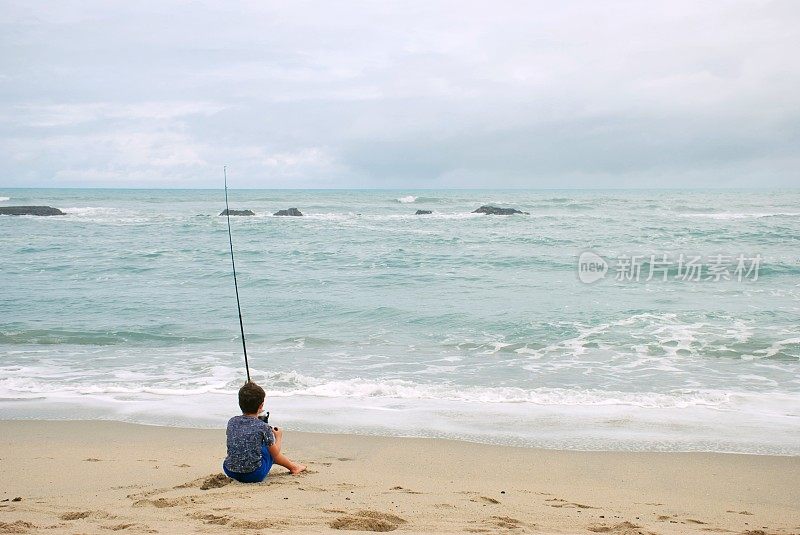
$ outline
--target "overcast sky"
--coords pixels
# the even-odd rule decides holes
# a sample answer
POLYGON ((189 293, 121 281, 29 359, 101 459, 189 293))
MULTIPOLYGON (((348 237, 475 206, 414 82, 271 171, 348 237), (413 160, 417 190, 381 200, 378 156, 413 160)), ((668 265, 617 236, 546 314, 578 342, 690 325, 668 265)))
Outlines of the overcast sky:
POLYGON ((715 187, 800 186, 800 1, 632 1, 340 2, 221 2, 0 1, 0 186, 218 187, 224 162, 234 187, 384 187, 407 188, 504 187, 715 187))

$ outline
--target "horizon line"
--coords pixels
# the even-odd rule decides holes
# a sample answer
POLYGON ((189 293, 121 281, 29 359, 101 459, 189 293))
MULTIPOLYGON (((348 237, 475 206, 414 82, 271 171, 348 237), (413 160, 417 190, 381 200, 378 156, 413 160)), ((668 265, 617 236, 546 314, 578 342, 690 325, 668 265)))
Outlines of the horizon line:
MULTIPOLYGON (((502 187, 498 188, 486 187, 423 188, 417 187, 393 187, 389 188, 371 187, 341 187, 321 188, 307 187, 293 188, 277 187, 269 188, 247 187, 228 187, 229 190, 252 191, 727 191, 800 191, 800 186, 703 186, 701 187, 563 187, 559 188, 551 187, 502 187)), ((150 187, 90 186, 5 186, 0 185, 0 190, 56 190, 60 189, 89 190, 134 190, 151 191, 155 190, 172 191, 215 191, 223 189, 222 187, 150 187)))

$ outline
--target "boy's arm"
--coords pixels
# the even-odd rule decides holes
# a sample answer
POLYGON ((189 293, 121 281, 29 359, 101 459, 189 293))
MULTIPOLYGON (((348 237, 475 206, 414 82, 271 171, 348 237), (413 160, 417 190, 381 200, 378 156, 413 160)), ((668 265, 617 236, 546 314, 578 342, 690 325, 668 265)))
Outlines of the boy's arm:
POLYGON ((268 447, 269 451, 273 456, 277 453, 279 454, 281 450, 282 436, 282 429, 278 428, 273 428, 273 433, 274 441, 272 445, 268 447), (275 451, 272 450, 275 449, 275 451))
POLYGON ((283 432, 282 429, 276 428, 271 429, 274 439, 274 443, 267 447, 269 452, 272 457, 274 463, 289 469, 292 474, 296 474, 306 470, 306 466, 292 461, 287 457, 281 453, 282 436, 283 432))

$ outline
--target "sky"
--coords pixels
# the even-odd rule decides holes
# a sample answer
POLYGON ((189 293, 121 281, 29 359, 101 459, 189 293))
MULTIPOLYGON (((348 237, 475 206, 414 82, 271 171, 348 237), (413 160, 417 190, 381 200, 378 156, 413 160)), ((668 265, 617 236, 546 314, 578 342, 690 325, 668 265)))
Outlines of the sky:
POLYGON ((232 188, 547 188, 800 187, 800 3, 794 0, 758 1, 442 1, 363 2, 243 1, 0 1, 0 187, 219 187, 225 163, 232 188))

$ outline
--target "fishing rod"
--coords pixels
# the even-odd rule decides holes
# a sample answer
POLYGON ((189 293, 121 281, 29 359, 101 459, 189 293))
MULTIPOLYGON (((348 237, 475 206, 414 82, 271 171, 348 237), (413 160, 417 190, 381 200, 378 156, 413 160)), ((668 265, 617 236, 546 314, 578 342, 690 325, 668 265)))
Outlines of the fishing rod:
POLYGON ((248 359, 246 348, 245 335, 243 324, 236 273, 231 231, 230 218, 230 211, 228 203, 227 184, 227 166, 223 166, 225 196, 227 223, 229 238, 230 251, 233 274, 236 297, 242 344, 247 377, 247 383, 251 382, 248 359))

